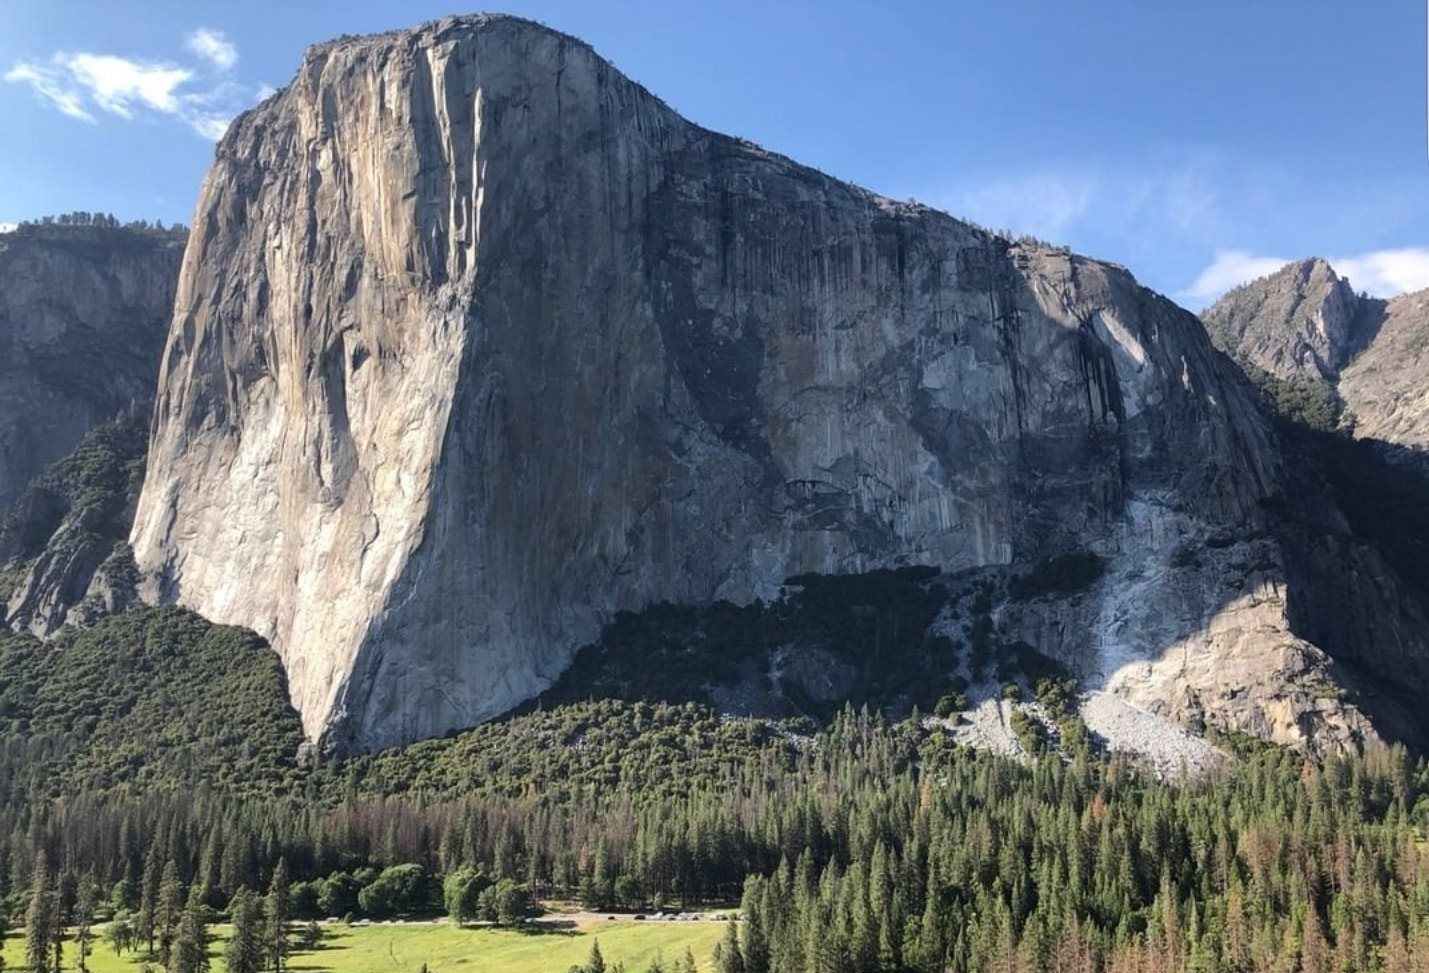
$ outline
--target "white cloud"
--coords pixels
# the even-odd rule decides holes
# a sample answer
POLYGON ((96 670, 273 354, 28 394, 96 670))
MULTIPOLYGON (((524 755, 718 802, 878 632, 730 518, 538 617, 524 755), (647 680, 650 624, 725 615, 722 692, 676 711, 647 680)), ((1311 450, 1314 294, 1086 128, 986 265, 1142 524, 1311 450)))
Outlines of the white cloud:
MULTIPOLYGON (((1338 274, 1349 281, 1356 289, 1377 297, 1388 297, 1429 288, 1429 248, 1413 247, 1379 250, 1344 256, 1326 258, 1338 274)), ((1187 289, 1178 295, 1194 306, 1204 306, 1237 286, 1273 273, 1291 261, 1282 257, 1256 255, 1242 250, 1218 250, 1211 264, 1204 269, 1187 289)))
POLYGON ((28 84, 41 98, 51 103, 67 116, 92 123, 95 117, 83 107, 83 97, 81 93, 66 84, 56 71, 26 62, 19 62, 3 76, 7 82, 28 84))
POLYGON ((228 71, 238 62, 238 49, 228 40, 222 32, 208 28, 198 28, 187 37, 185 45, 188 50, 207 61, 220 71, 228 71))
POLYGON ((1255 255, 1246 251, 1232 249, 1217 251, 1211 264, 1201 271, 1191 285, 1177 296, 1197 306, 1209 303, 1237 286, 1273 273, 1291 261, 1285 258, 1255 255))
POLYGON ((1331 264, 1341 276, 1346 277, 1358 289, 1380 297, 1386 297, 1429 288, 1429 248, 1414 247, 1373 251, 1347 257, 1329 258, 1331 264))
POLYGON ((17 224, 12 222, 0 222, 0 234, 10 233, 17 229, 17 224))
POLYGON ((125 118, 132 118, 134 108, 143 106, 164 114, 180 114, 181 104, 179 89, 193 76, 188 70, 161 64, 148 64, 129 60, 118 56, 79 53, 71 55, 57 55, 55 61, 69 76, 102 109, 125 118))
MULTIPOLYGON (((3 77, 5 81, 28 85, 39 97, 69 117, 93 123, 101 113, 132 120, 152 113, 181 121, 203 137, 216 140, 224 134, 234 114, 251 104, 263 89, 226 80, 206 86, 196 86, 194 69, 164 62, 141 61, 111 54, 61 52, 53 55, 48 63, 28 61, 17 62, 3 77)), ((218 32, 204 28, 189 35, 187 47, 210 64, 224 71, 237 62, 237 49, 218 32)))

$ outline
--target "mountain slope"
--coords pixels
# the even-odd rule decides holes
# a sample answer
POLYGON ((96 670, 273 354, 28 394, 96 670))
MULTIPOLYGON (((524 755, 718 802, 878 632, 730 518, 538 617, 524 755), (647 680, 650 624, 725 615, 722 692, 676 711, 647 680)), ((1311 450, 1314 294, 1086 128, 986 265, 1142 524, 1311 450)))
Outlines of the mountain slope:
POLYGON ((947 572, 1034 565, 1043 557, 1094 554, 1108 569, 1088 590, 1012 599, 941 623, 971 641, 973 616, 1157 712, 1318 747, 1357 746, 1377 735, 1355 706, 1319 688, 1335 677, 1331 657, 1290 630, 1283 560, 1264 513, 1284 479, 1276 442, 1239 374, 1211 347, 1198 321, 1113 267, 1035 243, 1014 243, 926 208, 885 199, 683 120, 576 40, 515 17, 475 16, 312 48, 291 85, 234 123, 203 186, 163 367, 149 465, 131 542, 152 595, 261 632, 282 655, 307 734, 338 750, 379 748, 483 721, 542 691, 619 610, 773 598, 787 577, 927 564, 947 572), (1209 537, 1222 539, 1205 557, 1176 558, 1209 537))
POLYGON ((1333 378, 1373 333, 1373 316, 1364 314, 1362 303, 1347 280, 1341 278, 1325 260, 1314 258, 1288 264, 1273 275, 1231 291, 1203 312, 1202 319, 1217 345, 1239 359, 1284 379, 1313 381, 1333 378))
POLYGON ((1358 437, 1380 440, 1429 453, 1429 355, 1429 290, 1384 300, 1378 307, 1378 329, 1372 342, 1340 372, 1338 389, 1355 418, 1355 433, 1358 437))
POLYGON ((302 734, 295 714, 287 705, 282 672, 274 657, 253 633, 212 625, 192 613, 172 608, 138 608, 45 642, 27 635, 0 636, 0 802, 23 804, 25 799, 127 790, 135 792, 189 792, 200 786, 237 794, 261 794, 290 783, 302 734))
POLYGON ((1360 294, 1323 259, 1314 258, 1289 264, 1276 273, 1234 289, 1203 312, 1203 320, 1216 343, 1245 366, 1265 372, 1292 399, 1298 389, 1307 390, 1310 397, 1333 397, 1335 417, 1361 438, 1378 440, 1415 450, 1429 450, 1429 390, 1423 378, 1429 373, 1429 290, 1382 300, 1360 294))

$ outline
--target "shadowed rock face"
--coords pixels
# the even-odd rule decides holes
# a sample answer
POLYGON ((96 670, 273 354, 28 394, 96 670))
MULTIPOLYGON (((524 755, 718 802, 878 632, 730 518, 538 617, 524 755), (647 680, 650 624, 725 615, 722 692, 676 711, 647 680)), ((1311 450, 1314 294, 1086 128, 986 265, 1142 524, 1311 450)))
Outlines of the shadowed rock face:
POLYGON ((97 226, 28 226, 0 236, 0 511, 9 507, 37 474, 73 449, 89 430, 130 410, 148 410, 173 304, 184 235, 97 226))
POLYGON ((1324 653, 1290 634, 1275 546, 1235 562, 1240 587, 1185 571, 1168 597, 1124 558, 1161 565, 1186 538, 1227 531, 1258 545, 1261 501, 1278 491, 1278 454, 1244 384, 1192 316, 1141 288, 1122 270, 1039 245, 1010 243, 938 212, 881 198, 684 120, 574 39, 511 17, 470 17, 313 48, 290 86, 235 122, 219 148, 198 205, 161 378, 148 469, 131 542, 154 595, 263 633, 281 653, 308 734, 339 750, 383 747, 486 720, 546 687, 613 612, 658 602, 770 597, 787 576, 923 563, 951 570, 1019 562, 1059 548, 1092 547, 1115 561, 1109 581, 1057 617, 1034 619, 1045 633, 1091 618, 1087 637, 1046 637, 1079 669, 1174 717, 1209 710, 1214 721, 1293 741, 1352 745, 1374 734, 1358 712, 1303 689, 1330 667, 1324 653))

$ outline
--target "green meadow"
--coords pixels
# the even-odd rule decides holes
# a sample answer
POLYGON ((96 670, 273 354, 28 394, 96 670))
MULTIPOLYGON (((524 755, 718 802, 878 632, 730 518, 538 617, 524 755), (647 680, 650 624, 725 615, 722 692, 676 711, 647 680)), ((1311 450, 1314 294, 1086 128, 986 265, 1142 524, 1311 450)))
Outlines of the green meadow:
MULTIPOLYGON (((725 930, 720 922, 662 922, 626 920, 594 921, 571 927, 535 923, 528 931, 456 926, 448 922, 376 924, 368 926, 324 926, 325 939, 316 950, 294 952, 287 967, 294 973, 419 973, 424 963, 430 972, 467 971, 486 973, 561 973, 587 960, 593 942, 598 941, 607 966, 623 963, 629 973, 642 973, 658 954, 669 965, 691 950, 702 971, 711 969, 711 953, 725 930)), ((139 973, 145 958, 143 950, 118 956, 102 939, 102 933, 87 964, 90 973, 139 973)), ((12 933, 4 945, 5 969, 11 973, 25 970, 23 933, 12 933)), ((210 957, 213 973, 222 973, 226 926, 214 926, 210 957)), ((64 951, 64 970, 75 970, 78 953, 71 941, 64 951)))

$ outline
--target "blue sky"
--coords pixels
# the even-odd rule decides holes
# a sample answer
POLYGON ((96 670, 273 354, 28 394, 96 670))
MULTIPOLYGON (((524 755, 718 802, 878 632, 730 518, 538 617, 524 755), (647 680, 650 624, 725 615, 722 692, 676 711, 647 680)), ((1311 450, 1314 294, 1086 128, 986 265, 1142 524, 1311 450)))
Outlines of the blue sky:
MULTIPOLYGON (((588 40, 614 64, 698 123, 745 137, 893 197, 913 198, 991 226, 1029 232, 1129 266, 1146 283, 1195 308, 1236 282, 1303 255, 1329 255, 1356 285, 1382 294, 1429 286, 1429 165, 1426 161, 1426 28, 1424 0, 1202 0, 1164 3, 1157 0, 945 0, 935 3, 710 3, 508 0, 499 9, 530 16, 588 40)), ((77 209, 188 223, 200 179, 227 118, 291 78, 306 45, 340 34, 390 29, 455 12, 450 0, 131 0, 0 0, 0 222, 77 209)))

